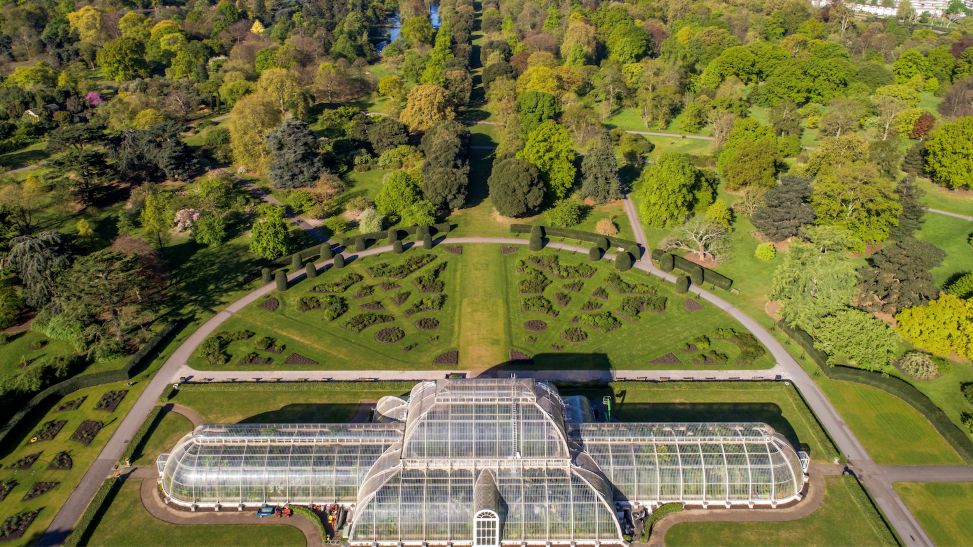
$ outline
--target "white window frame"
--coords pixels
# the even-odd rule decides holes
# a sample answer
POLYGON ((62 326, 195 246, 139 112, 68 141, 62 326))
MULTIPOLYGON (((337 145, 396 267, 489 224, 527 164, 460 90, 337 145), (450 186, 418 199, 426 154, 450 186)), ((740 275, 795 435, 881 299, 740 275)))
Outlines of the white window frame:
POLYGON ((499 547, 500 543, 499 532, 499 519, 496 512, 489 510, 482 510, 477 512, 474 518, 473 535, 473 547, 499 547))

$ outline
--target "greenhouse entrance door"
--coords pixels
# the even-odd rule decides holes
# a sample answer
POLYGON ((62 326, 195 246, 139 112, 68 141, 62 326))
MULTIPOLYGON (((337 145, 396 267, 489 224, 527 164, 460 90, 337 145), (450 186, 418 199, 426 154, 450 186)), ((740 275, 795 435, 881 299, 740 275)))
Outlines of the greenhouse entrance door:
POLYGON ((487 510, 482 510, 475 515, 474 522, 474 534, 473 543, 474 547, 499 547, 499 521, 498 516, 495 512, 487 510))

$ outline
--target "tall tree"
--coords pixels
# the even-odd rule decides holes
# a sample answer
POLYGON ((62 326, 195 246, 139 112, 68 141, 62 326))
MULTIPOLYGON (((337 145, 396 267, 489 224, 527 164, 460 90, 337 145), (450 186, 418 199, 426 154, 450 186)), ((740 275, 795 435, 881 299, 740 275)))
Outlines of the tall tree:
POLYGON ((862 306, 872 311, 895 313, 902 309, 924 304, 938 295, 938 290, 930 270, 940 264, 945 257, 945 253, 932 244, 909 237, 889 244, 869 259, 869 266, 859 271, 859 300, 862 306))
POLYGON ((924 305, 903 310, 896 317, 900 334, 919 348, 943 356, 949 356, 954 353, 967 358, 973 358, 973 299, 963 299, 944 292, 939 298, 924 305))
POLYGON ((299 188, 312 186, 318 179, 324 167, 322 159, 317 150, 316 139, 304 121, 289 119, 267 135, 265 142, 271 157, 268 170, 268 176, 275 188, 299 188))
POLYGON ((548 195, 557 200, 565 197, 574 184, 576 171, 573 163, 575 155, 570 137, 565 129, 552 120, 547 120, 539 125, 529 134, 524 147, 516 156, 531 163, 537 167, 546 183, 548 195))
POLYGON ((973 189, 973 116, 958 119, 952 123, 944 125, 937 130, 933 131, 932 136, 926 143, 927 156, 926 165, 934 182, 952 189, 973 189))
POLYGON ((417 86, 410 90, 405 107, 400 114, 400 120, 412 131, 423 131, 431 127, 433 123, 442 120, 451 120, 455 117, 455 113, 449 101, 449 93, 439 85, 426 84, 417 86))
POLYGON ((279 126, 282 118, 281 114, 271 99, 259 93, 255 93, 239 99, 231 111, 228 126, 230 137, 230 143, 234 160, 239 165, 250 171, 261 173, 265 171, 270 160, 271 156, 265 142, 265 136, 279 126))
POLYGON ((508 217, 518 217, 535 212, 543 201, 545 192, 544 184, 536 167, 532 164, 516 158, 508 157, 496 159, 488 181, 490 198, 499 214, 508 217))
POLYGON ((728 189, 734 190, 749 186, 773 187, 775 180, 778 148, 777 141, 771 129, 750 118, 745 118, 737 121, 718 157, 717 167, 728 189))
POLYGON ((11 239, 11 249, 0 262, 0 266, 4 271, 13 272, 23 283, 23 297, 27 304, 36 309, 45 305, 54 293, 56 275, 68 265, 68 259, 62 247, 62 240, 57 232, 47 231, 36 235, 23 235, 11 239))
POLYGON ((164 247, 169 238, 173 223, 172 199, 170 195, 153 189, 146 196, 140 216, 142 227, 148 232, 151 242, 159 249, 164 247))
POLYGON ((819 224, 833 225, 845 229, 853 237, 866 244, 880 242, 887 238, 892 229, 897 223, 902 209, 892 181, 880 175, 874 165, 859 161, 842 165, 819 174, 812 186, 811 204, 819 224))
POLYGON ((827 354, 829 364, 849 364, 866 370, 881 371, 888 371, 897 350, 897 338, 890 328, 870 314, 857 309, 847 308, 838 311, 822 319, 813 334, 815 347, 827 354))
POLYGON ((273 260, 288 254, 291 246, 291 237, 288 226, 284 217, 284 212, 283 208, 269 204, 261 207, 259 216, 252 226, 249 248, 250 252, 261 258, 273 260))
POLYGON ((822 249, 821 241, 793 242, 781 265, 775 271, 769 298, 782 302, 781 317, 789 324, 813 333, 821 319, 846 307, 850 302, 855 289, 856 275, 854 264, 843 255, 843 249, 822 249))
POLYGON ((696 190, 699 184, 700 174, 685 155, 671 152, 666 152, 661 155, 658 161, 643 172, 636 190, 641 213, 645 221, 652 226, 670 226, 682 223, 689 215, 694 206, 696 190))
POLYGON ((767 192, 763 204, 754 211, 752 218, 753 225, 772 241, 781 241, 797 235, 801 227, 814 222, 814 213, 810 206, 811 190, 811 178, 788 174, 781 176, 779 185, 767 192))
POLYGON ((582 171, 582 181, 580 192, 581 198, 590 198, 600 203, 621 198, 622 195, 614 147, 607 135, 603 135, 584 157, 581 167, 582 171))

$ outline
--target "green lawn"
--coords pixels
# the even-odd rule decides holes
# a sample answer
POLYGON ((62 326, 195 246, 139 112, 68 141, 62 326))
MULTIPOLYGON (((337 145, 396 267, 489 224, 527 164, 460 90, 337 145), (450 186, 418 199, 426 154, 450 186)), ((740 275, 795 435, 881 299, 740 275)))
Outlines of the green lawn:
POLYGON ((807 518, 786 522, 744 522, 686 523, 673 526, 666 535, 665 542, 669 547, 709 545, 732 546, 790 546, 794 545, 832 547, 837 546, 896 545, 895 539, 854 478, 827 477, 826 481, 827 487, 824 505, 807 518))
POLYGON ((15 480, 17 484, 6 498, 0 501, 0 520, 26 510, 41 509, 40 513, 23 538, 13 541, 11 545, 28 545, 37 541, 34 535, 43 531, 49 524, 120 423, 135 402, 145 384, 143 380, 130 387, 123 382, 82 389, 56 402, 46 414, 39 412, 34 419, 29 417, 31 427, 15 447, 0 460, 0 481, 15 480), (90 445, 86 446, 70 438, 81 423, 86 420, 102 421, 105 427, 99 431, 90 445), (118 408, 111 413, 94 409, 102 395, 108 391, 129 389, 118 408), (54 420, 66 420, 66 424, 52 440, 31 441, 44 424, 54 420), (35 482, 58 482, 57 486, 48 492, 28 501, 21 500, 35 482), (47 467, 56 455, 65 450, 74 462, 71 470, 52 470, 47 467), (27 469, 19 470, 12 467, 13 463, 24 457, 40 452, 40 457, 27 469), (59 406, 66 402, 75 400, 86 397, 78 409, 59 411, 59 406))
MULTIPOLYGON (((131 546, 148 547, 152 546, 165 547, 177 545, 289 546, 305 546, 306 542, 302 532, 294 527, 266 522, 257 523, 259 518, 254 515, 255 525, 175 525, 156 520, 143 506, 140 497, 140 480, 126 480, 89 538, 89 545, 126 547, 131 546)), ((265 521, 272 521, 276 519, 259 519, 265 521)))
POLYGON ((71 355, 75 353, 72 347, 66 342, 50 339, 40 333, 29 331, 9 335, 7 343, 0 345, 0 375, 8 375, 19 371, 22 363, 33 363, 43 358, 64 355, 71 355))
POLYGON ((963 464, 963 460, 920 413, 903 401, 879 389, 860 384, 837 381, 828 381, 821 379, 819 383, 831 401, 838 409, 841 415, 864 445, 873 459, 881 465, 916 465, 963 464))
POLYGON ((148 437, 144 445, 135 455, 131 465, 154 465, 157 457, 161 454, 170 450, 179 440, 193 429, 192 423, 185 417, 175 412, 167 412, 155 427, 148 433, 148 437))
POLYGON ((973 545, 973 483, 898 483, 893 486, 910 510, 936 545, 943 546, 966 546, 973 545))
POLYGON ((951 212, 973 216, 973 192, 969 191, 952 191, 940 186, 934 184, 927 179, 918 179, 918 184, 924 192, 922 201, 927 206, 933 208, 951 212))
POLYGON ((10 152, 4 154, 0 154, 0 170, 13 170, 22 168, 45 160, 49 155, 47 151, 47 144, 46 140, 41 140, 21 149, 10 152))
POLYGON ((935 281, 941 285, 955 275, 973 271, 973 247, 968 243, 968 239, 973 233, 973 223, 964 220, 937 214, 926 214, 921 229, 917 235, 919 239, 931 242, 946 252, 946 258, 940 265, 932 270, 935 281))
POLYGON ((507 295, 509 288, 507 264, 499 258, 499 249, 495 246, 469 245, 464 247, 464 255, 460 265, 458 297, 460 301, 459 317, 455 326, 460 354, 460 363, 473 367, 494 365, 508 360, 507 349, 510 345, 509 313, 507 295))

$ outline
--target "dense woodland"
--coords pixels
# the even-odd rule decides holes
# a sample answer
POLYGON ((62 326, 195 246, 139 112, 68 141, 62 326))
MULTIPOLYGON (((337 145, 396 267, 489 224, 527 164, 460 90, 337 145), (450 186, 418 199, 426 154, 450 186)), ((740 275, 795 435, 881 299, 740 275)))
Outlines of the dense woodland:
MULTIPOLYGON (((238 0, 145 3, 24 0, 0 5, 0 154, 32 159, 13 165, 0 187, 0 328, 22 324, 72 348, 70 354, 27 360, 4 376, 5 393, 27 395, 89 363, 111 360, 132 352, 185 298, 180 294, 185 242, 194 250, 244 248, 231 260, 253 266, 279 259, 311 242, 285 218, 292 213, 320 222, 328 236, 448 220, 482 190, 499 220, 520 217, 565 227, 578 226, 593 209, 631 194, 647 226, 665 230, 659 246, 716 269, 728 256, 731 237, 758 238, 753 264, 774 269, 771 298, 781 319, 810 333, 835 362, 914 376, 936 376, 941 358, 973 359, 973 273, 959 271, 945 284, 936 284, 930 272, 946 255, 935 244, 915 238, 923 219, 920 180, 956 191, 973 190, 973 19, 916 14, 906 0, 890 19, 861 17, 839 2, 818 9, 801 0, 567 2, 444 0, 433 6, 417 0, 363 2, 238 0), (709 141, 694 154, 655 150, 654 138, 626 131, 633 119, 640 129, 703 136, 709 141), (481 165, 489 170, 482 189, 473 188, 471 127, 492 131, 481 165), (734 234, 743 217, 757 229, 751 234, 734 234), (261 192, 284 204, 263 203, 261 192), (390 25, 398 36, 385 43, 390 25)), ((613 236, 619 227, 607 218, 597 230, 613 236)))

